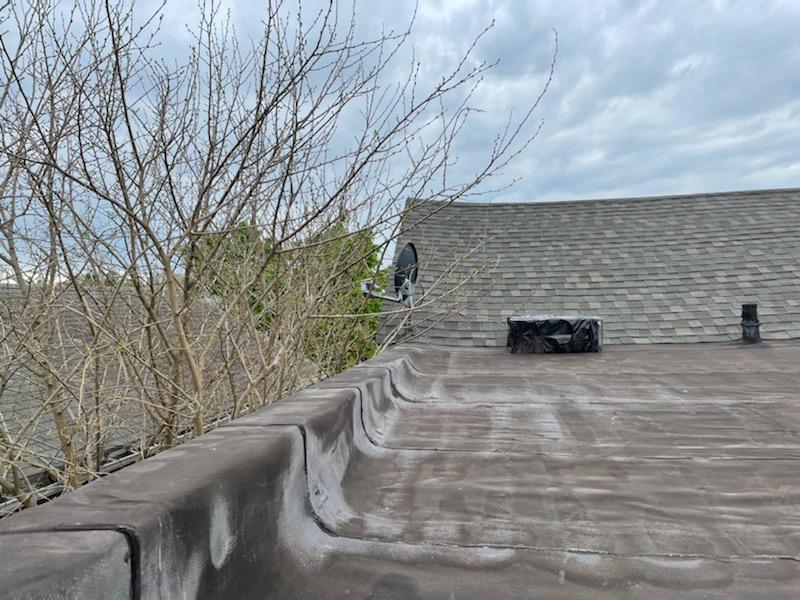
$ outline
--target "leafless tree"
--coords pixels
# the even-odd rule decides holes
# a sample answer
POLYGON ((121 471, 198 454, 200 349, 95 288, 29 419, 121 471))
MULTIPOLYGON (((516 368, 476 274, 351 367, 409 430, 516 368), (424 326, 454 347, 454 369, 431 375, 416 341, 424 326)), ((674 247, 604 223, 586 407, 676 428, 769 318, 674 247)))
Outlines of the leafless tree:
MULTIPOLYGON (((41 500, 44 490, 69 490, 123 463, 144 456, 281 397, 350 363, 353 348, 375 337, 366 299, 353 294, 353 277, 368 267, 379 278, 375 250, 383 257, 398 235, 407 197, 448 203, 479 192, 483 183, 527 147, 539 129, 531 119, 538 99, 506 124, 489 145, 483 164, 467 180, 452 181, 453 150, 472 112, 471 99, 491 66, 472 57, 481 33, 449 72, 436 81, 421 81, 419 64, 409 64, 401 81, 396 77, 411 28, 363 39, 356 36, 356 15, 332 2, 316 13, 278 1, 268 2, 259 36, 242 40, 217 3, 202 1, 189 53, 181 60, 163 58, 159 45, 162 9, 142 19, 133 3, 87 0, 64 3, 33 0, 2 7, 0 47, 0 234, 0 494, 25 506, 41 500)), ((461 282, 449 279, 420 302, 445 301, 461 282)))

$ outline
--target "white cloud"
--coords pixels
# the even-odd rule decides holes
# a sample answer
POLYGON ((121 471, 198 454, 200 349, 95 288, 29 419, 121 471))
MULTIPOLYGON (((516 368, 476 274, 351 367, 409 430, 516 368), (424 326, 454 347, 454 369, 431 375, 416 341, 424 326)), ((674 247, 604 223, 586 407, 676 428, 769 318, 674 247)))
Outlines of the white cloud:
POLYGON ((710 54, 695 53, 687 56, 676 61, 669 72, 674 76, 680 76, 691 75, 708 67, 713 63, 713 58, 710 54))
MULTIPOLYGON (((492 187, 521 176, 521 183, 495 200, 528 200, 693 192, 800 185, 796 147, 800 132, 800 42, 796 29, 800 2, 675 0, 668 2, 636 1, 420 0, 412 46, 428 78, 449 68, 485 25, 496 19, 496 25, 477 50, 476 59, 502 60, 474 101, 487 112, 477 115, 457 153, 462 161, 456 172, 467 173, 477 165, 509 108, 521 109, 538 94, 551 57, 553 26, 558 30, 560 49, 556 78, 537 115, 547 121, 541 136, 492 187)), ((357 2, 364 33, 404 28, 415 7, 412 0, 387 3, 357 2)), ((244 28, 257 21, 251 2, 229 0, 233 18, 244 28)), ((170 29, 176 29, 189 10, 184 2, 168 4, 170 29)))

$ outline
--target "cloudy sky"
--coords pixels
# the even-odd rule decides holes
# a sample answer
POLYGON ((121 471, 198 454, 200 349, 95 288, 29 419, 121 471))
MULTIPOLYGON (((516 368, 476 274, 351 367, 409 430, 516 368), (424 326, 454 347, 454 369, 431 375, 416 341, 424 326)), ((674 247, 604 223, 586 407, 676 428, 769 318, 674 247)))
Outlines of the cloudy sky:
MULTIPOLYGON (((522 108, 536 97, 547 75, 553 49, 553 28, 558 31, 559 49, 555 78, 536 115, 546 123, 539 138, 503 175, 499 183, 521 179, 512 189, 491 195, 494 201, 526 201, 669 194, 800 186, 800 1, 741 0, 581 1, 550 0, 419 0, 412 42, 415 54, 430 73, 444 72, 485 26, 494 21, 494 26, 476 50, 477 58, 500 62, 473 103, 486 111, 477 116, 457 151, 464 172, 479 161, 507 110, 522 108)), ((378 32, 382 26, 402 28, 415 9, 413 0, 372 0, 357 3, 362 33, 378 32)), ((233 21, 245 30, 258 19, 259 1, 227 0, 233 21)), ((167 34, 178 36, 191 11, 192 1, 170 0, 167 5, 167 34)))

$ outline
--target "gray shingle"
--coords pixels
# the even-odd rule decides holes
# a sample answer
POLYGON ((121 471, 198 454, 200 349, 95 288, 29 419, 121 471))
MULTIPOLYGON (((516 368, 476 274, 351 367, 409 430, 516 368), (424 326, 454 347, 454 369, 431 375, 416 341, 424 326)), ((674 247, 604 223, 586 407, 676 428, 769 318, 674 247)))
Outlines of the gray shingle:
MULTIPOLYGON (((739 337, 739 313, 742 302, 758 301, 764 338, 800 337, 800 189, 790 189, 667 197, 513 204, 455 203, 432 215, 438 204, 414 201, 407 223, 427 217, 421 224, 403 234, 398 245, 413 241, 421 258, 420 282, 431 300, 478 268, 486 268, 459 292, 464 317, 447 317, 417 339, 422 342, 464 345, 504 345, 506 333, 505 316, 522 313, 593 313, 604 317, 606 343, 717 341, 739 337), (469 250, 474 250, 459 264, 449 282, 435 290, 435 278, 469 250)), ((431 315, 416 316, 418 322, 431 315)))

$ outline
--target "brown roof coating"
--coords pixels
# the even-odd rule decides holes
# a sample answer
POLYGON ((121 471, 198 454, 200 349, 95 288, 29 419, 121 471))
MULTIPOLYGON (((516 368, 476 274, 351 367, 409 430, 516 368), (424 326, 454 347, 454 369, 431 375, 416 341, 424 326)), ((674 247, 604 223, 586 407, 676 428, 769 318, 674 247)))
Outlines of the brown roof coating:
MULTIPOLYGON (((76 574, 110 552, 95 539, 92 554, 73 567, 70 555, 27 543, 22 533, 92 527, 94 533, 120 523, 136 535, 141 598, 191 597, 237 598, 524 599, 533 597, 583 599, 795 599, 800 588, 800 484, 796 475, 800 451, 800 418, 796 409, 796 388, 800 373, 800 342, 782 341, 749 346, 740 343, 609 346, 602 354, 512 355, 501 349, 401 345, 334 378, 45 505, 0 522, 0 582, 14 584, 35 556, 47 567, 33 585, 75 589, 76 574)), ((93 582, 115 590, 125 586, 104 572, 93 574, 93 582)), ((13 597, 33 597, 20 588, 11 588, 13 597)))

